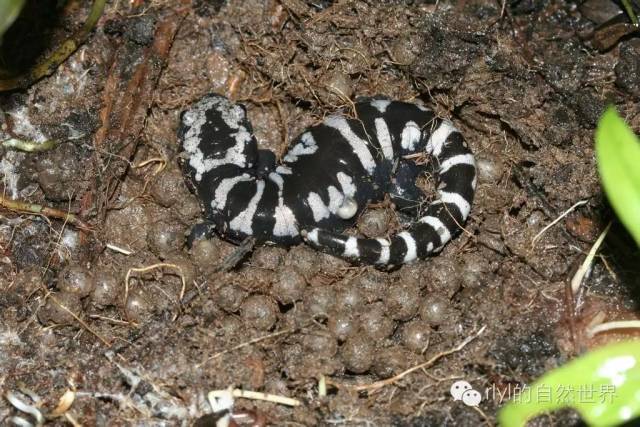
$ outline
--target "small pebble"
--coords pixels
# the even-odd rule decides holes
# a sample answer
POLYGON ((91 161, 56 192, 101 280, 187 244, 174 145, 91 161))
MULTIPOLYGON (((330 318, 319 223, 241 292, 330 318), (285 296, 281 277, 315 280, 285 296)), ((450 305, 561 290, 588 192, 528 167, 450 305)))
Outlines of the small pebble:
POLYGON ((436 256, 430 260, 425 267, 424 276, 429 278, 428 285, 429 292, 436 292, 449 298, 457 292, 460 288, 460 282, 458 274, 458 271, 460 267, 454 259, 448 257, 436 256))
POLYGON ((284 379, 271 377, 267 379, 264 388, 265 392, 271 394, 284 395, 288 395, 289 393, 288 383, 284 379))
POLYGON ((241 332, 244 328, 243 322, 239 316, 234 315, 230 314, 223 317, 217 322, 215 330, 216 334, 220 333, 231 338, 241 332))
POLYGON ((83 245, 80 245, 80 233, 72 229, 66 228, 63 232, 62 238, 60 239, 57 254, 60 259, 63 263, 71 263, 75 260, 77 262, 82 259, 85 254, 83 245))
POLYGON ((380 341, 389 337, 393 334, 396 325, 395 322, 386 315, 384 307, 382 303, 375 303, 366 307, 360 316, 360 327, 364 334, 365 334, 375 341, 380 341))
POLYGON ((323 253, 319 253, 320 260, 319 261, 320 271, 332 273, 338 272, 343 269, 347 269, 352 266, 346 261, 337 257, 327 254, 323 253))
POLYGON ((358 289, 362 292, 363 297, 368 302, 372 302, 380 299, 386 291, 388 287, 388 278, 381 272, 374 270, 366 270, 364 273, 353 278, 348 282, 348 286, 358 289))
POLYGON ((427 323, 419 320, 415 320, 408 323, 403 326, 402 335, 403 344, 404 344, 406 348, 416 353, 422 353, 428 346, 431 329, 427 323))
POLYGON ((340 350, 340 352, 346 368, 353 373, 360 374, 367 372, 371 367, 373 363, 375 355, 375 346, 372 340, 368 337, 357 335, 348 339, 343 345, 340 350))
MULTIPOLYGON (((363 40, 352 40, 352 42, 342 46, 345 49, 340 49, 339 55, 336 59, 340 58, 340 70, 346 74, 351 75, 360 75, 364 74, 371 69, 371 59, 375 54, 369 49, 376 49, 372 46, 370 46, 363 40)), ((323 37, 319 44, 325 43, 324 35, 318 33, 317 37, 323 37)), ((322 2, 328 4, 333 3, 333 0, 326 0, 322 2)), ((314 4, 318 4, 317 0, 314 4)))
POLYGON ((438 295, 434 295, 432 296, 428 296, 422 303, 419 310, 419 314, 421 319, 431 325, 436 326, 442 324, 447 320, 450 309, 448 300, 438 295))
POLYGON ((325 102, 332 103, 343 102, 346 100, 351 99, 354 91, 354 87, 351 78, 340 70, 334 70, 324 77, 324 90, 318 91, 318 93, 325 102))
POLYGON ((303 336, 302 342, 307 352, 316 354, 317 356, 324 357, 332 357, 336 355, 338 348, 337 340, 331 335, 324 333, 311 333, 303 336))
POLYGON ((411 282, 411 283, 419 286, 426 279, 425 274, 425 264, 418 262, 412 262, 414 263, 405 264, 401 266, 397 273, 396 277, 400 280, 404 282, 411 282))
POLYGON ((212 299, 208 299, 205 301, 203 301, 201 305, 192 305, 191 313, 199 319, 202 325, 207 328, 211 329, 215 329, 215 322, 222 317, 226 316, 226 313, 221 310, 212 299))
POLYGON ((226 251, 224 251, 225 242, 218 239, 204 239, 195 241, 191 250, 191 258, 198 269, 203 275, 207 276, 213 274, 216 270, 219 264, 224 257, 226 251))
POLYGON ((269 330, 274 326, 277 320, 277 315, 278 311, 277 306, 269 297, 262 295, 252 295, 244 301, 240 309, 243 320, 253 327, 260 330, 269 330))
POLYGON ((486 259, 480 253, 471 253, 464 257, 464 260, 459 275, 462 286, 466 288, 480 288, 489 284, 492 276, 486 259))
POLYGON ((152 43, 154 39, 155 26, 156 20, 155 16, 143 14, 132 17, 126 26, 124 31, 126 38, 135 43, 141 45, 148 45, 152 43))
POLYGON ((526 221, 528 226, 534 228, 541 228, 546 225, 546 223, 545 225, 546 217, 542 211, 536 210, 535 210, 527 217, 526 221))
POLYGON ((306 293, 305 300, 306 306, 308 307, 308 311, 311 316, 326 315, 330 312, 335 302, 335 291, 330 286, 320 286, 316 287, 312 287, 310 291, 306 293))
POLYGON ((71 265, 60 271, 58 275, 58 279, 57 288, 62 292, 72 293, 77 295, 81 298, 88 296, 93 291, 95 284, 94 279, 90 271, 85 267, 78 265, 71 265))
POLYGON ((160 205, 164 207, 170 207, 180 202, 184 199, 184 195, 188 192, 184 181, 184 177, 181 171, 176 168, 170 168, 159 174, 150 186, 150 193, 154 200, 160 205))
POLYGON ((63 143, 53 149, 36 157, 39 159, 36 164, 37 172, 37 180, 47 199, 57 201, 65 201, 70 199, 77 190, 78 180, 82 180, 83 167, 81 167, 79 150, 74 144, 68 143, 63 143))
POLYGON ((412 41, 407 37, 400 37, 391 45, 390 50, 391 57, 393 61, 402 66, 406 66, 410 65, 414 62, 417 57, 417 55, 413 48, 414 48, 412 41))
POLYGON ((117 299, 122 297, 121 296, 122 285, 121 284, 113 273, 99 270, 95 275, 95 286, 91 295, 91 302, 98 307, 104 307, 113 305, 117 305, 122 302, 117 299))
POLYGON ((615 82, 618 87, 635 97, 640 98, 640 40, 636 38, 632 38, 624 41, 620 44, 620 54, 618 62, 615 67, 616 80, 615 82))
POLYGON ((231 313, 238 311, 248 294, 245 290, 234 284, 227 284, 219 288, 214 294, 214 299, 219 307, 226 312, 231 313))
POLYGON ((408 283, 406 284, 401 282, 392 284, 386 292, 385 301, 388 312, 393 319, 406 321, 412 318, 417 312, 422 298, 418 287, 408 283))
POLYGON ((181 225, 177 223, 167 223, 162 220, 151 225, 147 235, 147 243, 151 251, 160 258, 164 259, 170 254, 179 251, 183 246, 185 242, 185 228, 181 225))
POLYGON ((44 286, 41 272, 34 268, 28 268, 20 271, 13 281, 14 285, 12 289, 23 298, 27 298, 36 291, 44 286))
POLYGON ((270 287, 272 283, 276 280, 277 276, 275 272, 250 265, 244 265, 239 271, 242 277, 243 283, 249 283, 252 290, 266 293, 270 287))
POLYGON ((338 289, 336 294, 335 309, 343 311, 355 311, 361 307, 365 303, 363 295, 361 291, 356 287, 350 286, 346 286, 338 289))
POLYGON ((334 337, 340 341, 344 341, 349 337, 354 335, 358 329, 358 322, 351 313, 342 311, 332 313, 329 315, 327 327, 334 337))
POLYGON ((130 321, 138 323, 143 323, 148 320, 149 320, 153 312, 153 307, 148 297, 143 290, 138 288, 139 289, 134 289, 129 292, 125 307, 126 318, 130 321))
POLYGON ((383 236, 387 233, 389 224, 389 216, 386 210, 382 209, 367 209, 360 217, 358 221, 358 230, 364 235, 371 238, 383 236))
POLYGON ((284 264, 296 267, 301 274, 308 278, 312 277, 320 271, 320 264, 318 261, 318 253, 305 245, 298 245, 289 250, 285 258, 284 264))
POLYGON ((396 346, 382 349, 376 352, 373 368, 374 373, 380 378, 388 378, 405 370, 412 365, 412 354, 403 348, 396 346))
POLYGON ((566 218, 565 223, 567 230, 570 234, 584 242, 593 243, 597 238, 601 230, 599 228, 599 223, 593 219, 579 213, 573 212, 566 218))
POLYGON ((485 152, 478 155, 476 158, 477 175, 479 183, 493 184, 497 184, 500 180, 504 173, 504 166, 499 158, 490 153, 485 152))
POLYGON ((255 249, 252 258, 252 263, 254 266, 266 269, 275 270, 281 265, 283 261, 286 254, 286 250, 282 248, 277 247, 273 247, 263 246, 255 249))
POLYGON ((298 272, 297 269, 291 266, 285 266, 278 272, 277 277, 271 288, 271 295, 283 304, 287 304, 304 299, 303 298, 307 287, 307 282, 303 275, 298 272))
POLYGON ((70 312, 71 312, 80 317, 82 316, 82 303, 78 294, 67 292, 60 292, 56 293, 52 293, 53 298, 48 298, 45 304, 38 312, 38 318, 40 322, 46 325, 50 323, 64 325, 77 323, 77 321, 70 312))
POLYGON ((200 216, 201 212, 201 207, 199 202, 194 195, 188 193, 181 202, 173 207, 177 213, 179 218, 183 221, 194 221, 200 216))

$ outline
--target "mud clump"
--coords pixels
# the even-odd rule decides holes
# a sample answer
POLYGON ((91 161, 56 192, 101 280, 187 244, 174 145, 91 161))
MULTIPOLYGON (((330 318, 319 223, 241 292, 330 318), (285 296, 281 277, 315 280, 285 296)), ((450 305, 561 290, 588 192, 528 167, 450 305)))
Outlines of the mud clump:
POLYGON ((522 372, 532 377, 539 377, 548 367, 549 362, 558 357, 559 353, 551 337, 543 332, 538 331, 527 337, 515 337, 502 340, 489 352, 497 361, 510 369, 522 372))
POLYGON ((637 98, 640 98, 640 40, 636 39, 632 39, 621 43, 620 48, 620 57, 618 62, 615 67, 616 81, 616 85, 637 98))
POLYGON ((45 155, 41 155, 39 160, 36 165, 38 182, 47 199, 54 201, 66 201, 73 197, 79 191, 78 182, 82 177, 81 171, 82 171, 81 165, 84 159, 81 158, 79 151, 73 144, 66 143, 59 146, 45 155))

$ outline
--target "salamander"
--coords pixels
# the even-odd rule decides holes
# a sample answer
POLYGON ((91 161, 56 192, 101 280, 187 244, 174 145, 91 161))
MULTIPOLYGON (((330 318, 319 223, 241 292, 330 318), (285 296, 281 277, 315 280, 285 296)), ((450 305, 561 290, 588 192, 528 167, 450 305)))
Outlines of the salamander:
POLYGON ((278 162, 273 152, 259 148, 244 107, 218 94, 210 94, 193 103, 181 116, 178 137, 184 151, 184 174, 204 206, 206 216, 219 236, 236 244, 251 236, 259 243, 289 246, 304 242, 316 249, 361 264, 373 264, 381 267, 396 266, 437 253, 459 232, 470 213, 476 186, 476 168, 473 154, 462 135, 450 121, 438 118, 432 111, 420 105, 377 97, 357 100, 352 117, 339 114, 329 116, 321 123, 307 129, 292 141, 286 153, 278 162), (387 238, 363 238, 343 233, 352 226, 368 204, 382 201, 388 194, 396 209, 407 222, 403 230, 387 238), (415 181, 431 168, 437 189, 435 198, 430 203, 415 181), (412 160, 419 154, 431 156, 430 167, 412 160))

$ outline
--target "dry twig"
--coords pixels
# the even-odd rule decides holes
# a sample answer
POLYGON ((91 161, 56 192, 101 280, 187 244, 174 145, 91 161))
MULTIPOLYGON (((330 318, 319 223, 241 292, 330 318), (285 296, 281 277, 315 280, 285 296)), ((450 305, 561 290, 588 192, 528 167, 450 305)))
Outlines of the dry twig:
POLYGON ((11 210, 46 217, 61 219, 75 226, 84 231, 92 231, 91 227, 76 216, 76 215, 53 208, 48 207, 16 200, 9 199, 0 194, 0 206, 11 210))
POLYGON ((425 362, 404 371, 397 375, 387 379, 378 381, 370 384, 364 384, 356 385, 342 384, 331 381, 326 382, 340 388, 357 391, 362 391, 373 392, 385 386, 395 383, 411 373, 430 367, 443 357, 453 354, 461 350, 483 333, 487 326, 484 326, 474 334, 468 337, 454 348, 438 353, 430 359, 425 362))

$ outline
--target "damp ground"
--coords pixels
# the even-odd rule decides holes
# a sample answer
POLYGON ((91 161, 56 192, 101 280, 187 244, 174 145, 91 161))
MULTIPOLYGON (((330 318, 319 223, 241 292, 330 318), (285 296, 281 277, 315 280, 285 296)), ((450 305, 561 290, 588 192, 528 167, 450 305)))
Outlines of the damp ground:
MULTIPOLYGON (((17 415, 35 424, 36 419, 5 399, 8 392, 50 417, 50 425, 216 425, 206 393, 231 387, 293 398, 299 406, 237 398, 233 409, 238 425, 471 426, 493 423, 502 399, 550 369, 597 345, 629 337, 631 332, 588 335, 591 326, 608 321, 638 318, 639 286, 637 248, 612 215, 598 182, 593 146, 594 125, 607 104, 613 104, 636 132, 640 131, 640 40, 607 23, 616 13, 613 1, 500 1, 252 1, 109 2, 94 34, 54 74, 23 91, 0 94, 3 116, 2 135, 60 142, 54 149, 36 154, 0 149, 3 197, 50 207, 51 216, 0 209, 0 419, 4 425, 17 415), (176 135, 179 113, 209 91, 222 93, 245 105, 261 146, 283 154, 291 137, 335 111, 348 111, 356 97, 379 95, 423 103, 459 126, 478 158, 478 189, 472 213, 460 236, 435 257, 390 271, 354 266, 302 246, 290 248, 235 246, 214 237, 186 248, 186 234, 201 219, 201 205, 184 183, 176 135), (568 291, 572 277, 598 236, 613 219, 613 226, 577 296, 568 291), (458 380, 468 381, 483 397, 477 409, 451 398, 450 387, 458 380), (66 391, 73 399, 70 406, 59 402, 66 391)), ((55 22, 22 22, 6 35, 2 50, 7 69, 22 71, 80 26, 87 11, 82 2, 68 2, 63 9, 49 11, 55 22)), ((352 232, 383 237, 399 227, 392 207, 385 203, 369 207, 352 232)), ((537 419, 536 425, 577 425, 577 414, 564 411, 537 419)))

